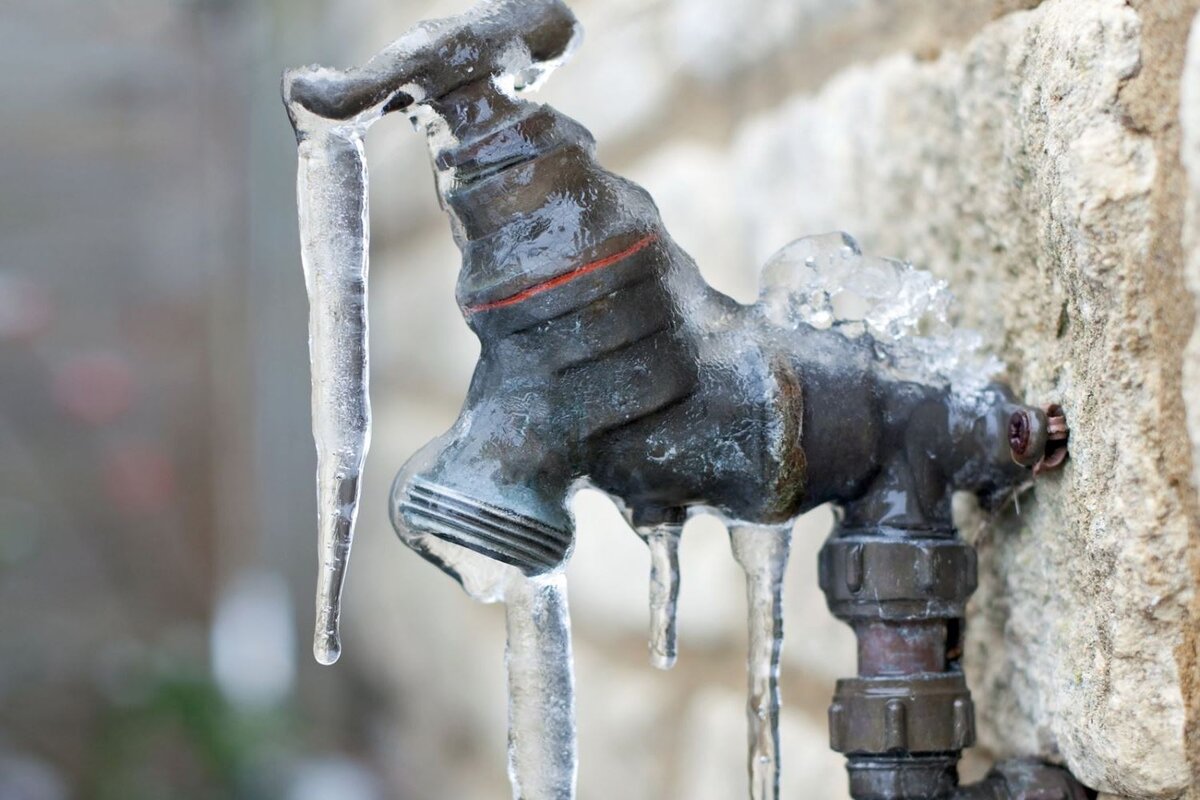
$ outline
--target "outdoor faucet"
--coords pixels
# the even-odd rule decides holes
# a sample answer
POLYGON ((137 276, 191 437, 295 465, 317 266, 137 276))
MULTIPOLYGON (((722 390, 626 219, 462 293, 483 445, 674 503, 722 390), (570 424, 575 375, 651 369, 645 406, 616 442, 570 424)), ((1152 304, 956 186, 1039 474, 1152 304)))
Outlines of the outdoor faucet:
MULTIPOLYGON (((463 259, 455 296, 482 349, 463 408, 455 425, 412 458, 393 483, 391 518, 402 540, 465 584, 472 580, 447 554, 466 550, 535 578, 561 570, 574 545, 574 525, 566 503, 583 484, 611 495, 646 541, 672 543, 690 512, 715 512, 749 536, 776 536, 807 510, 832 502, 839 510, 836 527, 820 555, 820 578, 832 612, 853 626, 858 639, 859 677, 840 681, 830 711, 831 745, 846 755, 855 798, 963 798, 1084 797, 1065 771, 1032 763, 1002 766, 978 787, 957 788, 959 752, 974 742, 974 711, 959 663, 965 603, 977 584, 975 552, 956 535, 951 516, 951 493, 968 490, 992 507, 1066 456, 1066 423, 1061 409, 1024 405, 1002 384, 981 385, 966 395, 945 383, 904 377, 881 360, 875 338, 814 326, 800 316, 789 288, 797 266, 779 262, 765 269, 759 302, 744 306, 708 286, 690 257, 671 239, 648 192, 597 164, 592 136, 580 124, 519 94, 570 53, 579 28, 559 0, 496 0, 454 19, 425 24, 359 70, 304 69, 287 73, 283 92, 302 147, 301 192, 322 175, 337 178, 307 206, 306 262, 315 299, 321 274, 347 258, 359 267, 365 292, 365 196, 339 215, 338 204, 366 195, 360 136, 372 119, 394 110, 406 114, 428 139, 439 196, 463 259)), ((358 423, 358 448, 327 432, 329 512, 318 650, 336 647, 337 600, 357 497, 357 472, 365 447, 365 339, 346 374, 361 382, 361 406, 347 415, 358 423)), ((348 331, 360 317, 365 337, 365 305, 350 314, 314 315, 313 375, 322 373, 321 326, 348 331)), ((752 680, 752 712, 777 713, 777 652, 770 670, 752 680)), ((815 256, 861 257, 857 244, 842 233, 802 240, 815 256)), ((751 766, 756 798, 771 796, 776 769, 751 766)), ((349 377, 325 395, 314 380, 314 413, 354 383, 349 377)), ((759 729, 752 749, 772 752, 774 731, 759 729)), ((674 658, 673 640, 659 643, 664 666, 674 658)), ((778 619, 777 600, 750 589, 778 619)))

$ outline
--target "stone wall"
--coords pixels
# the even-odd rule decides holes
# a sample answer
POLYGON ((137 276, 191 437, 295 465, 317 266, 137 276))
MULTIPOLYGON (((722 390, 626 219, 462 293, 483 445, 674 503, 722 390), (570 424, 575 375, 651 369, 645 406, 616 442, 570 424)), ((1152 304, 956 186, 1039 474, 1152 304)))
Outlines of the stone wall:
MULTIPOLYGON (((1032 753, 1064 763, 1111 799, 1200 797, 1191 786, 1200 755, 1197 668, 1197 476, 1200 459, 1200 337, 1184 350, 1194 328, 1192 291, 1200 291, 1200 41, 1185 44, 1195 3, 1052 0, 1041 2, 810 0, 580 0, 574 5, 588 32, 583 48, 550 82, 543 95, 596 132, 602 161, 651 190, 672 233, 716 286, 746 302, 756 294, 756 268, 773 250, 802 234, 843 228, 872 253, 907 258, 950 281, 959 323, 977 329, 1009 366, 1008 379, 1031 401, 1062 403, 1072 427, 1071 460, 994 518, 960 503, 960 526, 981 550, 981 588, 972 605, 966 662, 980 721, 980 744, 965 763, 970 778, 996 757, 1032 753)), ((375 127, 368 142, 373 175, 376 444, 370 460, 364 519, 347 600, 347 658, 395 704, 378 709, 379 759, 412 797, 504 797, 503 621, 498 609, 473 605, 449 581, 395 543, 382 512, 389 479, 410 453, 454 420, 477 350, 452 301, 457 257, 435 203, 422 144, 400 119, 375 127)), ((647 554, 605 498, 586 493, 577 500, 579 547, 568 572, 575 625, 581 734, 580 798, 721 800, 744 794, 743 587, 722 530, 713 520, 693 521, 684 536, 679 665, 667 675, 650 669, 645 652, 647 554)), ((852 635, 828 615, 816 586, 815 555, 831 521, 821 509, 800 521, 788 584, 783 733, 785 797, 844 798, 842 759, 827 750, 825 711, 835 678, 854 673, 852 635)), ((367 55, 418 18, 457 11, 463 3, 388 5, 350 2, 342 23, 367 55)))

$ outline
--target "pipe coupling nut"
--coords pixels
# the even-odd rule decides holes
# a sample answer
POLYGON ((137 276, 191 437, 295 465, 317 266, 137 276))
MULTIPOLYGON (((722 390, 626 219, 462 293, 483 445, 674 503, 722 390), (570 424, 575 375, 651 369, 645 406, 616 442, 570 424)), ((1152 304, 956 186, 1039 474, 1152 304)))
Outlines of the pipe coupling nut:
POLYGON ((975 738, 974 711, 968 688, 961 673, 951 672, 899 678, 852 678, 839 680, 829 712, 831 747, 836 751, 849 754, 881 755, 891 753, 941 753, 957 751, 973 745, 975 738))
POLYGON ((819 555, 819 581, 832 614, 846 621, 874 619, 891 620, 955 619, 964 617, 966 601, 977 587, 977 558, 973 547, 957 538, 911 537, 888 532, 837 534, 825 544, 819 555))

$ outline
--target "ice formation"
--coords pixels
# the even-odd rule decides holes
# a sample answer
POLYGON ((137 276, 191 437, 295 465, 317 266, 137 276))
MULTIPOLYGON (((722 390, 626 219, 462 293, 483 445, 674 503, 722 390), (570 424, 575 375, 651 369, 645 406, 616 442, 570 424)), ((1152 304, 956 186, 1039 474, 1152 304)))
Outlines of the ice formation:
POLYGON ((782 590, 790 550, 791 528, 735 525, 729 529, 733 554, 746 575, 749 635, 748 668, 749 775, 751 800, 777 800, 779 793, 780 766, 779 759, 779 729, 780 695, 778 685, 783 638, 782 590))
POLYGON ((515 800, 569 800, 575 796, 577 766, 573 660, 565 574, 561 570, 539 576, 526 576, 518 569, 439 538, 405 530, 404 540, 457 580, 472 599, 485 603, 505 603, 507 638, 505 659, 509 700, 508 772, 515 800))
POLYGON ((683 526, 673 523, 667 523, 652 528, 642 535, 648 546, 651 558, 650 589, 650 627, 649 646, 651 662, 657 669, 670 670, 677 660, 677 638, 676 634, 677 604, 680 583, 678 547, 683 526))
POLYGON ((576 759, 573 664, 565 576, 559 573, 529 579, 514 570, 505 598, 508 642, 506 656, 509 699, 509 727, 508 766, 514 800, 563 800, 574 797, 577 771, 576 759))
POLYGON ((794 328, 803 323, 818 329, 833 329, 850 338, 867 337, 877 358, 894 377, 935 385, 948 385, 963 399, 979 392, 1003 366, 997 359, 981 352, 982 340, 977 332, 950 326, 947 313, 953 299, 946 283, 904 261, 864 256, 857 242, 849 235, 839 232, 800 238, 780 249, 764 264, 761 274, 762 291, 760 300, 769 319, 781 327, 794 328))
POLYGON ((339 623, 340 603, 357 511, 361 473, 370 437, 370 407, 368 395, 367 316, 367 175, 360 133, 353 128, 315 126, 299 144, 298 190, 303 263, 310 306, 309 325, 313 430, 318 456, 317 480, 320 550, 314 654, 319 663, 332 664, 340 655, 339 623))

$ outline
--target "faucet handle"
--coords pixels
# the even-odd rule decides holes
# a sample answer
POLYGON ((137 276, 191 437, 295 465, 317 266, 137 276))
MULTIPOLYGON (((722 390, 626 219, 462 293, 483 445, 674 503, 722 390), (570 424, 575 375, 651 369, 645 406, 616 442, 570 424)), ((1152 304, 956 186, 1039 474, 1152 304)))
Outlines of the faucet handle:
POLYGON ((403 109, 415 102, 436 98, 475 80, 501 74, 514 74, 516 88, 525 88, 568 57, 579 37, 579 27, 573 14, 561 0, 485 0, 461 15, 421 23, 362 65, 344 71, 315 65, 286 71, 283 77, 283 98, 295 121, 297 107, 328 120, 348 120, 371 111, 382 113, 403 109))

